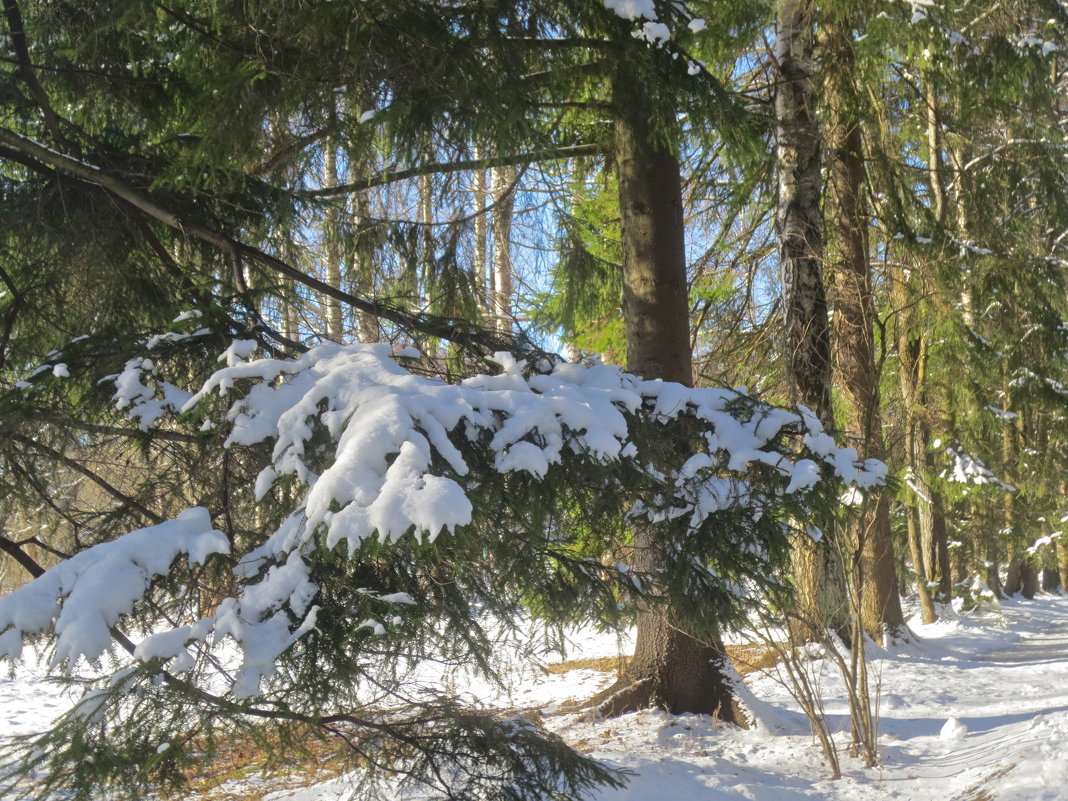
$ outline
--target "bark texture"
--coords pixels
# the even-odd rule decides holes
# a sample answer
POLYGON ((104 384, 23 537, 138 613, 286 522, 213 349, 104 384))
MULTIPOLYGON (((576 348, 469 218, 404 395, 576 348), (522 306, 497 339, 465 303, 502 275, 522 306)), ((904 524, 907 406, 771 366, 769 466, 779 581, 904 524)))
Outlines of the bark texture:
POLYGON ((931 414, 927 386, 928 340, 917 314, 918 297, 924 294, 922 267, 915 267, 898 275, 887 276, 895 311, 899 382, 902 404, 902 427, 904 458, 910 474, 909 483, 908 527, 910 547, 924 622, 929 623, 938 618, 934 600, 945 603, 950 600, 952 578, 943 500, 931 479, 936 471, 930 446, 932 434, 931 414))
MULTIPOLYGON (((780 244, 785 329, 784 346, 785 366, 790 402, 810 407, 828 431, 833 431, 831 343, 824 275, 821 154, 824 141, 816 112, 813 80, 815 3, 810 0, 785 0, 780 7, 775 53, 778 70, 775 99, 777 122, 778 200, 777 221, 780 244)), ((791 558, 797 596, 798 638, 808 638, 811 628, 829 627, 846 632, 849 602, 827 538, 821 546, 800 534, 792 545, 791 558)))
MULTIPOLYGON (((692 384, 692 366, 689 335, 689 309, 684 240, 681 183, 678 160, 668 147, 655 142, 643 86, 630 75, 624 64, 613 78, 613 94, 616 111, 615 144, 624 260, 624 312, 628 370, 643 377, 692 384)), ((670 610, 659 607, 642 612, 638 620, 635 654, 620 681, 593 700, 603 714, 614 715, 649 706, 661 707, 671 712, 709 714, 743 726, 746 720, 733 694, 726 652, 718 634, 700 642, 679 629, 673 622, 670 610)), ((662 564, 662 555, 654 543, 651 530, 635 530, 634 562, 641 571, 656 571, 662 564)))
POLYGON ((511 333, 512 328, 513 278, 511 255, 511 233, 514 208, 517 168, 513 165, 497 167, 492 169, 493 197, 492 229, 493 243, 493 314, 497 330, 503 333, 511 333))
POLYGON ((826 427, 834 424, 831 402, 831 348, 823 265, 821 148, 822 138, 813 98, 813 21, 814 3, 809 0, 787 0, 782 5, 775 50, 779 73, 775 98, 777 121, 777 157, 779 172, 778 224, 780 240, 786 335, 786 372, 791 398, 811 408, 826 427))
MULTIPOLYGON (((481 167, 473 171, 473 232, 474 240, 472 258, 472 267, 483 294, 480 300, 480 308, 487 320, 493 313, 493 286, 492 275, 488 270, 488 247, 487 234, 488 230, 485 203, 487 195, 486 169, 481 167)), ((476 146, 474 153, 476 159, 481 156, 481 152, 476 146)))
MULTIPOLYGON (((845 396, 845 438, 855 445, 863 458, 886 459, 880 412, 879 377, 874 334, 877 321, 871 279, 864 195, 867 179, 860 122, 851 104, 850 82, 855 65, 849 30, 845 25, 829 22, 822 27, 821 41, 824 64, 834 64, 834 71, 828 71, 824 89, 828 120, 829 180, 827 211, 832 223, 835 245, 833 255, 828 261, 834 284, 834 371, 845 396)), ((877 498, 875 506, 853 524, 853 541, 859 552, 859 575, 854 579, 861 589, 861 615, 865 632, 880 642, 887 631, 892 636, 905 628, 898 592, 897 574, 890 535, 888 498, 884 492, 877 498)))
MULTIPOLYGON (((341 231, 341 215, 337 203, 332 203, 326 211, 323 231, 325 267, 325 280, 329 285, 341 289, 342 280, 341 231)), ((324 309, 327 337, 336 342, 343 341, 343 322, 341 302, 337 297, 325 296, 320 299, 324 309)), ((336 187, 339 183, 337 163, 337 141, 332 137, 328 137, 324 142, 323 150, 324 162, 323 184, 327 187, 336 187)))

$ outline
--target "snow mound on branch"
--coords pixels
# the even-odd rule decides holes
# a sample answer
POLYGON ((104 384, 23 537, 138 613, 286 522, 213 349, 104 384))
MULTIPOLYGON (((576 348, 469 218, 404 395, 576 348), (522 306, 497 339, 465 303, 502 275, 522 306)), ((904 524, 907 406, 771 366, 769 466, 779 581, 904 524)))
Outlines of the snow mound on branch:
MULTIPOLYGON (((372 534, 393 540, 412 530, 431 538, 471 522, 472 506, 459 482, 470 470, 453 439, 459 433, 473 444, 488 436, 488 455, 499 473, 526 472, 539 479, 571 452, 602 463, 628 458, 631 433, 627 416, 642 412, 664 423, 686 413, 709 425, 708 448, 717 458, 701 457, 684 467, 680 478, 691 480, 700 469, 704 475, 691 490, 695 525, 712 512, 748 499, 744 482, 725 482, 714 467, 721 459, 729 471, 744 473, 752 462, 763 463, 793 478, 787 492, 806 491, 816 483, 815 463, 807 459, 796 464, 772 445, 786 426, 801 425, 842 480, 866 489, 883 481, 886 468, 880 463, 859 461, 854 450, 832 447, 814 417, 753 403, 753 413, 736 417, 729 407, 744 396, 734 391, 643 380, 606 365, 557 364, 551 372, 524 376, 525 364, 502 352, 495 357, 503 369, 499 375, 477 375, 456 386, 414 375, 396 364, 388 346, 324 343, 291 361, 268 358, 248 361, 249 351, 228 350, 227 362, 183 408, 188 411, 209 394, 255 382, 227 413, 232 426, 226 445, 250 445, 273 439, 272 465, 262 471, 256 483, 256 497, 264 497, 278 476, 291 474, 309 487, 303 506, 305 539, 324 525, 329 548, 344 540, 352 550, 372 534), (316 437, 324 426, 333 443, 332 458, 326 459, 316 437)), ((294 547, 290 529, 280 550, 271 550, 277 555, 294 547)))
MULTIPOLYGON (((524 472, 538 481, 563 462, 594 464, 624 463, 660 481, 671 491, 635 504, 631 511, 654 520, 684 517, 695 532, 717 511, 745 507, 758 519, 776 495, 808 493, 829 473, 863 490, 885 480, 885 464, 859 460, 854 450, 838 448, 808 409, 799 413, 767 406, 738 391, 644 380, 607 365, 556 364, 547 372, 536 372, 507 353, 495 354, 500 374, 475 376, 455 385, 413 374, 397 364, 388 345, 322 343, 294 359, 256 358, 253 341, 237 341, 221 356, 222 365, 194 395, 182 395, 160 379, 153 361, 135 358, 115 380, 117 404, 147 427, 165 412, 193 412, 209 395, 236 396, 228 408, 226 448, 272 443, 271 459, 255 479, 254 497, 264 499, 281 476, 291 476, 304 487, 282 524, 239 558, 234 568, 239 590, 207 619, 153 634, 136 649, 138 660, 165 659, 174 673, 194 666, 190 643, 210 650, 226 638, 237 644, 241 662, 232 676, 231 691, 239 699, 260 694, 263 680, 275 674, 280 656, 316 627, 320 611, 309 558, 314 549, 345 543, 353 554, 368 537, 392 541, 409 534, 429 540, 472 523, 470 458, 503 474, 524 472), (671 424, 683 417, 694 424, 704 442, 693 453, 677 453, 678 465, 651 466, 635 440, 636 422, 671 424), (751 484, 754 466, 783 478, 772 491, 751 484)), ((100 656, 109 645, 109 631, 182 552, 193 561, 228 550, 225 537, 212 529, 207 511, 193 508, 176 519, 91 549, 52 570, 0 604, 0 654, 18 656, 24 632, 42 631, 55 619, 58 660, 100 656)), ((399 618, 391 612, 363 623, 376 636, 387 634, 399 618)), ((411 604, 409 595, 366 591, 384 604, 411 604)))
POLYGON ((153 579, 168 572, 176 558, 185 553, 192 563, 202 563, 210 554, 229 553, 228 541, 222 533, 213 529, 207 509, 196 507, 184 511, 174 520, 132 531, 116 540, 99 544, 77 554, 0 600, 0 656, 13 660, 21 656, 24 635, 42 632, 54 621, 57 640, 53 664, 84 657, 91 661, 99 658, 111 645, 110 629, 146 594, 153 579))

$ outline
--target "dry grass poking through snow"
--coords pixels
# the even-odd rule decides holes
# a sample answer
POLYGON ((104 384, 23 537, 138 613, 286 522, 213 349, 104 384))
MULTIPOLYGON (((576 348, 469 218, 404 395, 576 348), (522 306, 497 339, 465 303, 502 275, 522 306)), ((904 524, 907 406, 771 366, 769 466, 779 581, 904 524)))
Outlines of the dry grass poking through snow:
MULTIPOLYGON (((745 644, 743 645, 727 645, 726 650, 738 672, 744 676, 756 671, 773 667, 778 661, 778 655, 764 646, 755 644, 745 644)), ((624 670, 628 656, 611 656, 600 658, 571 660, 557 663, 550 663, 544 666, 546 672, 552 674, 563 674, 573 670, 584 669, 620 674, 624 670)))
POLYGON ((305 755, 298 761, 282 764, 272 754, 271 739, 265 743, 246 734, 225 738, 220 737, 217 753, 206 773, 188 777, 188 784, 169 796, 175 799, 203 799, 207 801, 253 801, 272 791, 306 787, 336 777, 353 766, 341 756, 336 745, 309 734, 300 744, 305 755))

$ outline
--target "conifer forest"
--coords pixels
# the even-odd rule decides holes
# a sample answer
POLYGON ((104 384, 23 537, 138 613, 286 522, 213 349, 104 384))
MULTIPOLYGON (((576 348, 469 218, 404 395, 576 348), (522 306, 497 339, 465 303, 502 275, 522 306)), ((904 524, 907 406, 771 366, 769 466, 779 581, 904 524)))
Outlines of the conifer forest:
POLYGON ((882 799, 1068 799, 1068 98, 1068 2, 1046 0, 3 0, 0 53, 0 799, 453 799, 463 801, 882 799))

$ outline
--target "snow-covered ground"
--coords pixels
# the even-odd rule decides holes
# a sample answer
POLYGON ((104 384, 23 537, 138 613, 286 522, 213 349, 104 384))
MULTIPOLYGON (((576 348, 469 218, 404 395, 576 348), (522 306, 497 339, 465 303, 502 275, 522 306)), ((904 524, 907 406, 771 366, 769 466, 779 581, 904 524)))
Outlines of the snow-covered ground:
MULTIPOLYGON (((871 670, 879 698, 882 765, 871 770, 843 755, 843 779, 833 781, 798 706, 773 676, 753 674, 745 680, 756 696, 768 704, 781 729, 737 731, 706 718, 647 711, 610 720, 592 721, 563 710, 565 700, 586 698, 612 680, 612 674, 584 669, 558 674, 530 673, 511 693, 510 702, 520 708, 542 708, 545 724, 583 751, 633 774, 626 789, 601 792, 598 801, 735 801, 790 801, 794 799, 956 801, 1068 801, 1068 597, 1005 601, 1002 616, 961 618, 926 626, 911 622, 915 638, 908 644, 872 654, 871 670)), ((14 679, 0 679, 0 736, 39 728, 70 702, 37 676, 19 673, 14 679)), ((270 778, 246 780, 228 789, 267 801, 334 801, 347 797, 349 782, 343 777, 299 789, 270 778)), ((828 665, 821 681, 829 715, 844 744, 848 725, 839 680, 828 665)), ((568 658, 610 656, 619 650, 617 638, 600 636, 577 642, 568 658)))

